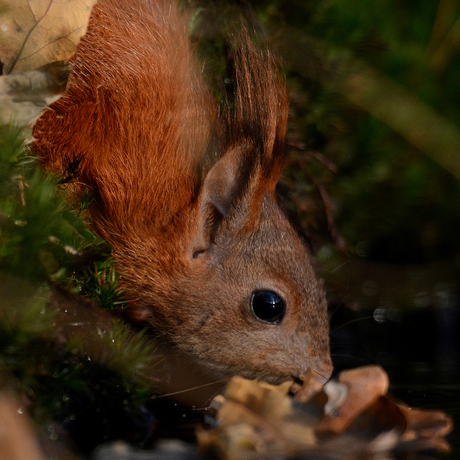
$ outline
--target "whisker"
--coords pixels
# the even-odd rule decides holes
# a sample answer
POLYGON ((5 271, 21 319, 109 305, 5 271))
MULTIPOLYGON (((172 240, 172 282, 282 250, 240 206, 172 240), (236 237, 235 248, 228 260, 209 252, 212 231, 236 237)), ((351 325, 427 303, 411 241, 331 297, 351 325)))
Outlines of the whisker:
POLYGON ((329 379, 329 377, 327 377, 320 372, 316 370, 313 369, 314 374, 315 373, 324 379, 324 382, 327 382, 329 379))
POLYGON ((349 263, 349 261, 345 261, 339 265, 332 270, 328 273, 324 275, 325 278, 331 275, 349 263))
POLYGON ((330 319, 334 316, 339 309, 345 305, 343 300, 345 297, 344 295, 340 301, 339 301, 334 309, 334 310, 331 311, 329 315, 330 319))
MULTIPOLYGON (((214 385, 219 383, 226 382, 230 379, 227 378, 226 379, 218 380, 204 384, 193 387, 188 388, 183 390, 179 390, 177 391, 159 395, 157 397, 158 399, 167 397, 179 394, 184 394, 184 393, 196 390, 210 386, 214 385)), ((214 393, 217 394, 218 392, 214 393)))
POLYGON ((365 316, 367 317, 356 318, 358 319, 351 320, 341 325, 336 327, 335 329, 330 331, 331 334, 336 332, 338 330, 353 323, 358 322, 364 320, 374 320, 373 316, 365 316))
POLYGON ((207 402, 208 406, 207 405, 206 409, 210 409, 211 407, 212 400, 219 394, 222 389, 221 387, 221 389, 217 391, 209 398, 207 402))

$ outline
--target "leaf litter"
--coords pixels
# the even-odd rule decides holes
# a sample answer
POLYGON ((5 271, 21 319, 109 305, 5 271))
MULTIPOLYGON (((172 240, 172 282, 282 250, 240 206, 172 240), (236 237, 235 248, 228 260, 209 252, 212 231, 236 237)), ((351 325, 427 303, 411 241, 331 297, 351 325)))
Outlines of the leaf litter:
POLYGON ((258 458, 351 459, 365 458, 374 459, 389 458, 426 450, 448 452, 449 446, 445 437, 453 428, 452 419, 441 411, 414 409, 397 401, 388 394, 389 378, 381 366, 368 366, 345 371, 336 378, 322 386, 312 373, 307 377, 301 387, 286 383, 276 386, 235 376, 229 383, 224 395, 215 396, 212 404, 217 410, 215 427, 209 430, 200 427, 197 434, 199 445, 205 449, 217 449, 225 459, 258 458))

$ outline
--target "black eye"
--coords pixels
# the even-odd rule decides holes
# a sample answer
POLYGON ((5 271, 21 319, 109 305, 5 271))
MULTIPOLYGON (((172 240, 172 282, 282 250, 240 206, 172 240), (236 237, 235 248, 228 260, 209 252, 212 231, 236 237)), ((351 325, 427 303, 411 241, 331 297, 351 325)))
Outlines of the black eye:
POLYGON ((251 302, 251 306, 254 313, 257 318, 262 321, 272 323, 278 322, 284 314, 285 310, 285 305, 283 299, 275 293, 268 291, 258 291, 253 294, 251 302))

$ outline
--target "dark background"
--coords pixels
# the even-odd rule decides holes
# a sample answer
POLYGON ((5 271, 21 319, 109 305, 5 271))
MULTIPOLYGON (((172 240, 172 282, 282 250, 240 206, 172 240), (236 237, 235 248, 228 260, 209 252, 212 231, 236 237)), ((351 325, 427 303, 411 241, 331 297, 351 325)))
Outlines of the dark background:
MULTIPOLYGON (((296 213, 311 239, 330 303, 331 321, 331 344, 336 370, 372 363, 381 364, 389 374, 393 393, 411 405, 446 410, 460 423, 459 308, 460 228, 460 3, 455 0, 387 1, 379 0, 281 1, 252 3, 258 18, 269 32, 269 40, 282 57, 291 97, 288 165, 281 184, 289 209, 296 213)), ((456 429, 452 438, 455 459, 460 447, 456 429)))

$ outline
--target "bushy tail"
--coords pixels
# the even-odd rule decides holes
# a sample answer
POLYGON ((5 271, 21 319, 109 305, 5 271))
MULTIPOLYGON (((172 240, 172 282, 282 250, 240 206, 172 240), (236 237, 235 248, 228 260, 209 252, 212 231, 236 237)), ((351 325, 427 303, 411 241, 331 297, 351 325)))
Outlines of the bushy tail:
POLYGON ((214 116, 214 109, 195 62, 187 32, 187 23, 178 10, 165 0, 99 0, 92 13, 87 33, 82 39, 73 62, 74 70, 70 77, 66 94, 50 107, 36 124, 34 130, 35 142, 34 147, 45 165, 62 173, 71 165, 78 164, 74 185, 80 192, 84 187, 93 194, 94 202, 90 214, 96 231, 111 241, 132 231, 141 232, 147 227, 161 227, 190 202, 198 185, 200 160, 206 151, 214 116))

